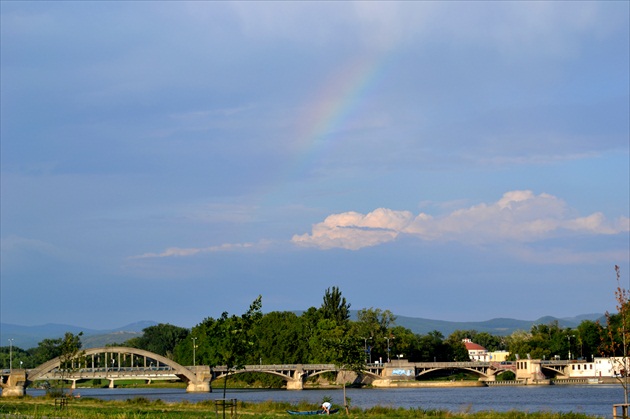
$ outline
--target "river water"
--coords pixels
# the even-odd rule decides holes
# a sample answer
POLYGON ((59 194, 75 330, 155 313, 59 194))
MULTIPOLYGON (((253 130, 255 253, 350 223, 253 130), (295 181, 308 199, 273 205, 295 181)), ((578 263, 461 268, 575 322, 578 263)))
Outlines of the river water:
MULTIPOLYGON (((619 385, 550 385, 545 386, 464 387, 458 388, 360 389, 347 389, 347 394, 353 406, 367 408, 378 405, 395 407, 450 410, 454 412, 469 411, 506 411, 515 410, 531 412, 541 411, 558 412, 578 412, 612 419, 612 404, 623 403, 623 388, 619 385)), ((222 389, 216 389, 211 393, 187 393, 184 389, 110 388, 81 388, 75 391, 83 396, 109 400, 116 399, 121 400, 143 397, 150 399, 161 399, 166 402, 174 402, 186 400, 190 402, 219 399, 223 397, 222 389)), ((257 390, 227 389, 226 398, 254 402, 275 401, 320 403, 325 396, 333 398, 333 404, 343 405, 343 389, 325 389, 296 391, 278 390, 257 390)), ((27 394, 34 396, 43 395, 43 390, 27 389, 27 394)))

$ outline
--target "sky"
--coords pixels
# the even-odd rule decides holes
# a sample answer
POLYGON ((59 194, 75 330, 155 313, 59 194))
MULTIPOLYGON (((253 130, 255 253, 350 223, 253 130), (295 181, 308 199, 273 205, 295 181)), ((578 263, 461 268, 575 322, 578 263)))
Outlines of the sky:
POLYGON ((242 313, 261 294, 264 312, 319 308, 326 289, 337 286, 353 309, 378 308, 398 315, 452 321, 482 321, 500 317, 533 320, 549 315, 561 318, 615 310, 616 264, 620 267, 622 285, 630 283, 630 2, 456 2, 144 2, 1 1, 0 5, 1 147, 1 322, 21 325, 66 324, 105 330, 145 319, 189 328, 209 317, 242 313))

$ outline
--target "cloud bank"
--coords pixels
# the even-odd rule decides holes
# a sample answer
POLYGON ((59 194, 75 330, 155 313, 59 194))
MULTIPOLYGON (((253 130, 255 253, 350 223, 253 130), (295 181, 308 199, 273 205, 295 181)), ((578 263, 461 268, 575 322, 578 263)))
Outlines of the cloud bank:
POLYGON ((584 217, 576 216, 563 200, 545 193, 536 195, 530 190, 506 192, 497 202, 489 204, 484 203, 467 208, 456 210, 442 216, 433 216, 423 213, 415 215, 411 212, 380 208, 366 214, 351 212, 330 215, 322 222, 314 225, 311 232, 293 236, 292 241, 295 245, 315 247, 322 249, 340 248, 354 250, 390 242, 404 235, 412 236, 422 240, 456 241, 467 244, 484 244, 506 242, 525 243, 575 234, 604 235, 613 235, 630 231, 630 218, 621 217, 614 221, 607 220, 603 214, 598 212, 584 217))

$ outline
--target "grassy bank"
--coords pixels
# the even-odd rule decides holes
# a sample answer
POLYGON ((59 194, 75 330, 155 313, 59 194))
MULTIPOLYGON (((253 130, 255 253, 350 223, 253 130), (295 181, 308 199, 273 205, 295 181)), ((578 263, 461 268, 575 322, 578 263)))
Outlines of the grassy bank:
MULTIPOLYGON (((214 401, 207 401, 196 403, 183 402, 175 403, 167 403, 160 400, 153 401, 142 397, 119 401, 105 401, 91 398, 71 399, 66 407, 61 408, 55 405, 56 400, 52 398, 26 396, 22 398, 0 399, 0 417, 17 418, 59 418, 96 419, 105 418, 124 419, 157 418, 182 419, 224 417, 221 410, 218 414, 214 401)), ((397 409, 379 406, 367 409, 352 408, 348 416, 344 412, 334 417, 384 419, 395 418, 501 419, 591 419, 595 417, 577 413, 553 413, 547 412, 531 413, 512 411, 503 413, 495 412, 452 412, 440 410, 408 409, 397 409)), ((256 419, 266 419, 284 417, 290 417, 286 410, 310 410, 317 409, 318 405, 302 402, 296 405, 283 402, 248 403, 238 401, 236 409, 239 418, 256 419)), ((229 410, 225 417, 230 418, 229 410)))

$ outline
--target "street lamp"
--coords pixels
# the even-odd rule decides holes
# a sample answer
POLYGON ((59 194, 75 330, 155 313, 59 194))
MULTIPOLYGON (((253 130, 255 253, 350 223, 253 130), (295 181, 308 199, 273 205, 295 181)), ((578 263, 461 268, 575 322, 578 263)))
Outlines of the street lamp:
MULTIPOLYGON (((366 365, 367 363, 367 355, 368 353, 367 340, 371 340, 372 338, 373 337, 365 338, 367 337, 362 337, 363 340, 364 338, 364 345, 365 343, 364 350, 365 351, 364 358, 366 365)), ((370 364, 371 362, 371 350, 370 352, 370 364)))
POLYGON ((193 345, 193 366, 196 366, 196 343, 197 337, 192 337, 193 345))
POLYGON ((568 359, 570 360, 572 359, 571 352, 571 337, 575 337, 575 335, 567 335, 569 346, 568 355, 568 359))
POLYGON ((387 361, 389 364, 390 360, 390 339, 395 339, 395 336, 390 337, 392 338, 388 337, 384 338, 387 340, 387 361))
POLYGON ((13 340, 14 339, 10 338, 8 340, 10 344, 10 363, 9 368, 11 373, 12 371, 12 350, 13 340))

